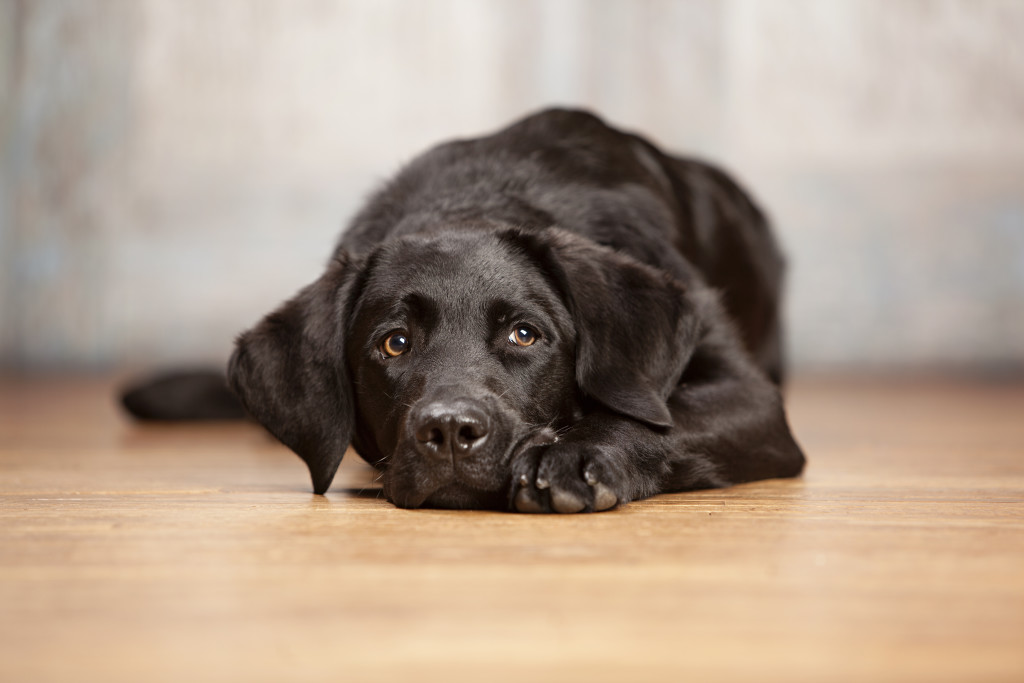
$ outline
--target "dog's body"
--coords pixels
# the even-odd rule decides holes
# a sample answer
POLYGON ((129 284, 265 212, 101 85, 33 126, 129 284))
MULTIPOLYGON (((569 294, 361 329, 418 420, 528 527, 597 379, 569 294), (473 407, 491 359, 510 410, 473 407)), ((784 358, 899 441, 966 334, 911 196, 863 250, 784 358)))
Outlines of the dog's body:
POLYGON ((783 264, 763 217, 747 196, 724 174, 702 163, 670 157, 638 136, 617 131, 588 113, 550 109, 488 137, 442 144, 413 161, 367 203, 343 236, 323 276, 239 338, 228 380, 250 414, 307 461, 317 494, 326 491, 349 443, 383 473, 384 493, 397 505, 569 512, 599 510, 662 492, 724 486, 757 479, 798 475, 805 461, 786 423, 778 386, 781 379, 779 296, 783 264))

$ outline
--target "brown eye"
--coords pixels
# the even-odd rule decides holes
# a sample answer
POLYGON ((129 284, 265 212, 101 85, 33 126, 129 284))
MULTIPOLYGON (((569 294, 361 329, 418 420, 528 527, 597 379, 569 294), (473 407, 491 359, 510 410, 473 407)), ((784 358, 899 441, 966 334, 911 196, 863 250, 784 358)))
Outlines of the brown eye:
POLYGON ((389 335, 381 344, 381 350, 386 356, 395 357, 404 353, 410 348, 410 343, 408 338, 405 333, 400 330, 389 335))
POLYGON ((514 328, 508 337, 509 343, 522 347, 527 347, 532 345, 537 339, 537 333, 530 327, 521 325, 514 328))

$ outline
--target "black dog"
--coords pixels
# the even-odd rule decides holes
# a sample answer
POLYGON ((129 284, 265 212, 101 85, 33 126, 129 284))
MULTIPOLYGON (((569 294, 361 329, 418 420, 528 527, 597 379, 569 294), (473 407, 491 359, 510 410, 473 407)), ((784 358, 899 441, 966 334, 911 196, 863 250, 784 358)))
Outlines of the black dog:
POLYGON ((383 472, 384 494, 401 507, 511 508, 526 512, 591 512, 660 493, 800 474, 805 460, 787 425, 778 385, 782 378, 779 301, 783 262, 761 213, 733 181, 709 165, 668 155, 639 136, 616 130, 589 113, 549 109, 488 137, 444 143, 414 160, 368 202, 344 234, 324 274, 238 339, 227 380, 250 414, 307 462, 317 494, 326 492, 349 444, 383 472))

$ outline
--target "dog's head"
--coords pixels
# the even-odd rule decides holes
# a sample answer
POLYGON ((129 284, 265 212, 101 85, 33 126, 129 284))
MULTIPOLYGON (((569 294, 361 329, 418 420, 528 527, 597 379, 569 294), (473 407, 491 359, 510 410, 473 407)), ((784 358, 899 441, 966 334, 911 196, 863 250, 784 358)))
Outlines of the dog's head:
POLYGON ((358 261, 340 254, 322 276, 240 338, 229 365, 229 381, 251 414, 307 462, 317 494, 326 491, 350 442, 369 461, 382 468, 385 494, 398 506, 507 507, 511 460, 522 449, 544 444, 588 410, 612 410, 661 429, 671 425, 666 401, 696 344, 698 320, 684 286, 669 277, 616 252, 555 228, 538 232, 457 230, 393 239, 358 261))

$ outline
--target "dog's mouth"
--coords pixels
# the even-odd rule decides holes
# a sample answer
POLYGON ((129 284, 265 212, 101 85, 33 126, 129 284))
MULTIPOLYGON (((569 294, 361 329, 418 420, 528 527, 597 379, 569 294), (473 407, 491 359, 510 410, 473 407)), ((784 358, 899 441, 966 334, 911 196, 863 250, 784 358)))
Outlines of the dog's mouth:
POLYGON ((447 477, 426 487, 422 480, 412 487, 404 487, 396 485, 393 479, 385 474, 384 494, 397 506, 405 508, 479 509, 504 509, 507 505, 507 490, 509 477, 505 476, 501 482, 495 485, 481 485, 461 480, 457 475, 447 477))
POLYGON ((421 504, 415 507, 454 509, 491 509, 498 510, 507 507, 508 497, 504 490, 498 490, 488 491, 476 489, 461 483, 454 482, 443 486, 427 496, 421 504))
POLYGON ((512 483, 513 465, 519 457, 533 449, 551 444, 556 440, 555 431, 548 427, 530 430, 513 440, 507 450, 498 457, 491 456, 469 464, 443 463, 425 463, 410 452, 405 457, 391 459, 397 465, 389 468, 384 477, 384 493, 395 504, 404 508, 489 509, 501 510, 509 507, 509 490, 512 483))

